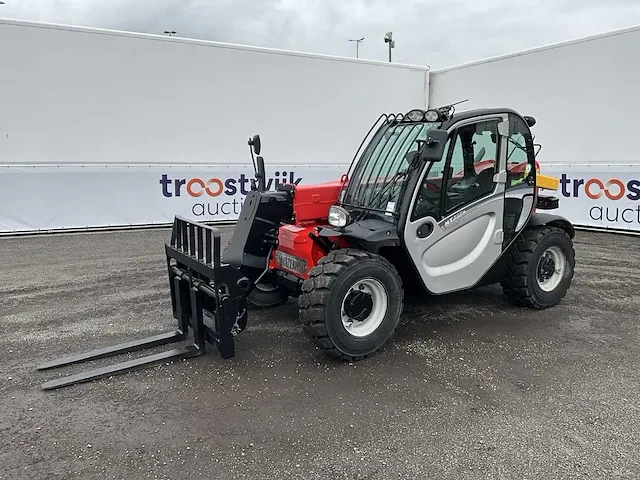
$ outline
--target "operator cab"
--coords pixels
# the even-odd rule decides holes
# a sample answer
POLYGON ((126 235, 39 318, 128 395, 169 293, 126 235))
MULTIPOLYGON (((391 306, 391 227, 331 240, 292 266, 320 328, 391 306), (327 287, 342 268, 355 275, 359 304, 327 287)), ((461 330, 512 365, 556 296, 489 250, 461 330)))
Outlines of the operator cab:
POLYGON ((382 115, 371 130, 371 138, 360 155, 352 164, 337 203, 330 208, 329 224, 341 231, 356 224, 377 225, 388 229, 390 223, 400 229, 405 221, 429 216, 439 221, 475 202, 504 190, 497 187, 505 181, 505 190, 524 182, 534 185, 536 169, 533 139, 529 127, 535 124, 534 117, 523 117, 511 109, 477 109, 454 114, 453 105, 431 110, 413 110, 404 115, 382 115), (503 150, 507 150, 503 163, 499 161, 503 150), (503 144, 501 131, 508 134, 503 144))
POLYGON ((454 284, 464 288, 476 284, 524 228, 536 204, 536 168, 533 139, 529 126, 535 124, 533 117, 524 117, 509 108, 474 109, 454 114, 453 106, 430 110, 413 110, 404 115, 383 115, 372 129, 371 138, 350 168, 337 202, 329 210, 329 227, 319 233, 325 237, 340 236, 372 252, 385 254, 396 265, 413 264, 425 287, 435 293, 450 290, 454 284))

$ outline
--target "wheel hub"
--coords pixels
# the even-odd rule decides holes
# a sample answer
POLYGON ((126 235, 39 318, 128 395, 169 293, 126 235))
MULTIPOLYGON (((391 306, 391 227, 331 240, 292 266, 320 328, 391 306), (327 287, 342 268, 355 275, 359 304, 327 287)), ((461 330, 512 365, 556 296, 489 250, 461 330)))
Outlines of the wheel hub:
POLYGON ((344 327, 349 334, 355 337, 365 337, 375 332, 378 327, 382 324, 387 312, 389 301, 387 291, 385 287, 379 280, 371 278, 367 278, 357 281, 349 290, 342 301, 341 312, 342 322, 344 327))
POLYGON ((541 259, 541 261, 539 265, 538 274, 539 279, 543 282, 551 278, 555 271, 556 266, 553 258, 547 252, 541 259))
POLYGON ((557 246, 552 246, 545 251, 540 258, 537 267, 537 282, 539 287, 546 292, 551 292, 562 282, 567 268, 567 260, 563 251, 557 246))
POLYGON ((362 321, 370 315, 373 308, 373 299, 370 293, 363 291, 365 287, 361 285, 359 290, 351 290, 345 299, 344 306, 344 312, 348 317, 358 321, 362 321))

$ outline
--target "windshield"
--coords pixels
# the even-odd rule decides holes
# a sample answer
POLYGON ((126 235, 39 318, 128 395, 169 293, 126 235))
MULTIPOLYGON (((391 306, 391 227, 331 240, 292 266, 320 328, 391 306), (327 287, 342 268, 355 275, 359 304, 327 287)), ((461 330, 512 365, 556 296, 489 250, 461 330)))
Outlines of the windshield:
POLYGON ((426 134, 430 128, 439 127, 440 123, 393 122, 381 128, 375 135, 363 153, 350 176, 342 201, 342 205, 367 213, 373 214, 384 219, 390 220, 396 217, 396 208, 399 202, 403 184, 408 175, 411 161, 421 145, 417 142, 426 139, 426 134))

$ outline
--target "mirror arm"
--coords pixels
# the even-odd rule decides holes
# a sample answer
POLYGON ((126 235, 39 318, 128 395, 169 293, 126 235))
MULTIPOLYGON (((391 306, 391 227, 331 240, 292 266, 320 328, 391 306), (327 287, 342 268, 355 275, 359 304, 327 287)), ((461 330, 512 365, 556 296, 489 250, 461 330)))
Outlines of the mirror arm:
POLYGON ((248 143, 249 144, 250 152, 252 160, 252 163, 255 171, 257 172, 257 168, 253 150, 252 145, 252 143, 251 138, 248 143))
POLYGON ((266 191, 265 180, 265 173, 264 162, 263 157, 259 156, 258 155, 257 160, 256 178, 258 181, 258 190, 262 192, 266 191))

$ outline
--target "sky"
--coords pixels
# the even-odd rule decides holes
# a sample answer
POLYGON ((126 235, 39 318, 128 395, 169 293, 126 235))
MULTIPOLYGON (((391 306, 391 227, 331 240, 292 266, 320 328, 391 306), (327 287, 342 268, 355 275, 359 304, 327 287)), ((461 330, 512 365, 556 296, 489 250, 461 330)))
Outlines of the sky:
POLYGON ((359 58, 388 61, 388 47, 384 40, 385 33, 391 30, 396 43, 391 55, 394 62, 429 66, 436 69, 634 25, 640 25, 640 0, 611 0, 599 2, 592 0, 401 0, 114 0, 1 0, 6 3, 0 6, 0 18, 8 18, 160 34, 167 30, 176 30, 177 36, 351 57, 356 57, 356 43, 347 40, 365 37, 359 45, 359 58))

